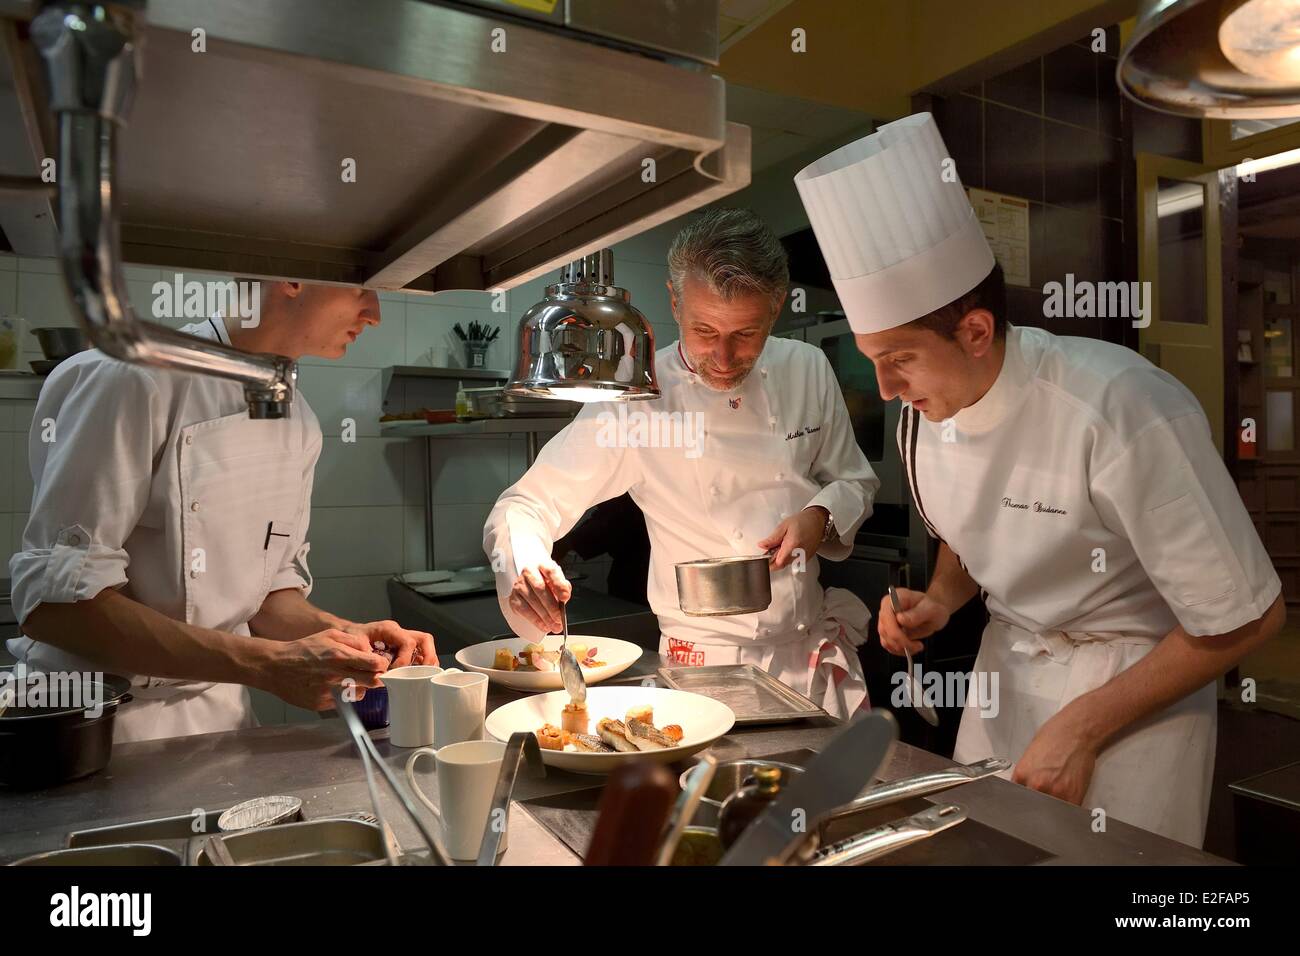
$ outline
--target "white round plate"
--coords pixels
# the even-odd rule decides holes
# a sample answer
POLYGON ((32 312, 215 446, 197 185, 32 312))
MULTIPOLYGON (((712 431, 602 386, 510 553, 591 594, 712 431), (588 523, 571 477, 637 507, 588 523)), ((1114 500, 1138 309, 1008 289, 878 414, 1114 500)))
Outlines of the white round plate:
MULTIPOLYGON (((455 654, 457 663, 467 670, 486 674, 492 682, 517 690, 531 692, 561 689, 564 685, 558 669, 551 671, 509 671, 492 668, 495 652, 503 647, 518 655, 530 641, 517 637, 481 643, 462 649, 455 654)), ((630 642, 600 636, 571 634, 568 641, 596 648, 597 659, 605 662, 604 667, 582 668, 584 680, 589 686, 619 674, 637 661, 643 652, 641 647, 630 642)), ((558 650, 562 643, 561 635, 549 635, 541 642, 546 650, 558 650)))
POLYGON ((414 586, 445 582, 453 579, 454 572, 447 570, 428 570, 422 571, 409 572, 402 575, 402 580, 409 585, 414 586))
MULTIPOLYGON (((601 717, 622 720, 630 707, 649 705, 653 707, 653 720, 656 728, 678 723, 684 731, 682 742, 676 747, 633 753, 594 753, 541 750, 544 764, 582 774, 607 774, 629 761, 642 760, 671 763, 699 752, 730 731, 736 716, 725 704, 699 694, 657 687, 619 686, 588 688, 587 705, 592 732, 601 717)), ((485 726, 488 735, 505 742, 512 733, 520 731, 534 732, 547 723, 560 726, 562 708, 570 701, 567 691, 559 691, 526 697, 502 706, 488 715, 485 726)))
POLYGON ((451 580, 414 586, 414 588, 418 593, 435 596, 449 595, 471 591, 480 589, 481 585, 471 582, 451 580))

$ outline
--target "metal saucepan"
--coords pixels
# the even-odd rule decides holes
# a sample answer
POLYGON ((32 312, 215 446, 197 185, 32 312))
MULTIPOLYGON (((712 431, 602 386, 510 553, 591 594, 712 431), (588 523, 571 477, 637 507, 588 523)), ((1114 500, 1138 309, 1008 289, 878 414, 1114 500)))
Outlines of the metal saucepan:
POLYGON ((57 362, 89 347, 89 341, 86 333, 81 327, 74 326, 70 327, 40 327, 32 329, 38 340, 45 358, 57 362))
MULTIPOLYGON (((756 770, 766 767, 776 767, 783 772, 782 785, 788 785, 793 777, 803 773, 803 768, 783 762, 759 759, 739 759, 719 763, 692 819, 692 825, 713 828, 717 827, 722 804, 729 796, 741 788, 747 780, 753 776, 756 770)), ((684 790, 694 766, 680 774, 679 784, 684 790)))
POLYGON ((81 682, 81 702, 98 702, 100 706, 35 706, 29 703, 10 705, 0 717, 0 785, 26 789, 45 787, 91 775, 101 770, 108 764, 112 752, 113 728, 118 707, 130 700, 128 679, 114 675, 103 675, 103 681, 88 679, 81 682))
POLYGON ((694 616, 717 616, 753 613, 765 610, 771 604, 771 581, 768 555, 736 556, 696 560, 675 564, 680 609, 687 614, 694 616))

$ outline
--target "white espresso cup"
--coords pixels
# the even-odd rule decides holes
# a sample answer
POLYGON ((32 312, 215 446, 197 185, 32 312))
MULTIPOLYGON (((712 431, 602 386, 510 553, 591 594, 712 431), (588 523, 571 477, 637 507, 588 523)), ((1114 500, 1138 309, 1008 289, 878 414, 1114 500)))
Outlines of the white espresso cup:
POLYGON ((483 740, 489 678, 483 673, 467 673, 452 669, 432 678, 432 688, 434 719, 434 745, 439 748, 462 742, 483 740))
POLYGON ((489 821, 492 802, 506 747, 503 742, 478 740, 456 743, 438 748, 421 748, 410 755, 405 766, 407 778, 416 796, 439 821, 443 845, 452 860, 476 860, 489 823, 502 829, 498 852, 504 851, 507 844, 507 822, 504 812, 499 820, 489 821), (415 777, 415 764, 425 755, 435 757, 439 804, 435 806, 422 791, 415 777))
POLYGON ((446 670, 434 665, 418 665, 398 668, 381 674, 380 679, 388 691, 389 705, 389 739, 394 746, 406 748, 430 746, 435 740, 435 714, 432 681, 435 677, 449 673, 462 673, 456 668, 446 670))

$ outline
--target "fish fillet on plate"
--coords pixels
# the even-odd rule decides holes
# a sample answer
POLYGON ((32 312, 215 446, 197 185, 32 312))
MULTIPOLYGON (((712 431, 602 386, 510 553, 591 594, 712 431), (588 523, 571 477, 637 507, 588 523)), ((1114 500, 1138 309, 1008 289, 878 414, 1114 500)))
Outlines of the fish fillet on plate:
POLYGON ((702 751, 731 730, 736 716, 725 704, 699 694, 656 687, 622 686, 588 688, 586 703, 588 730, 565 731, 563 725, 573 726, 572 717, 563 714, 570 697, 564 690, 522 698, 497 708, 486 718, 486 732, 493 738, 504 742, 516 731, 537 733, 545 728, 554 735, 541 750, 543 761, 549 766, 580 773, 606 774, 627 761, 644 760, 671 763, 702 751))

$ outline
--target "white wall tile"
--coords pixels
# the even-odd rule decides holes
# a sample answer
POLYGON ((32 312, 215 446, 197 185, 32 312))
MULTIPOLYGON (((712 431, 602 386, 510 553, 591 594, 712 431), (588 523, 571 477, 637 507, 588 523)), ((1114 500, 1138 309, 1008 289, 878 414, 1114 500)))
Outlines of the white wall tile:
POLYGON ((463 438, 459 439, 440 439, 434 442, 432 460, 433 499, 438 505, 449 504, 493 502, 510 483, 509 443, 506 439, 463 438))
POLYGON ((18 257, 8 253, 0 253, 0 272, 16 272, 18 268, 18 257))
POLYGON ((628 262, 621 267, 615 266, 615 283, 629 291, 632 305, 642 312, 651 323, 673 323, 672 315, 667 286, 667 268, 636 262, 628 262))
POLYGON ((300 367, 298 383, 319 420, 323 435, 340 435, 342 419, 348 417, 355 418, 358 436, 378 436, 382 397, 382 378, 379 369, 351 368, 336 365, 320 366, 311 365, 300 367))
POLYGON ((13 538, 12 526, 14 515, 7 512, 0 512, 0 561, 4 561, 0 566, 0 577, 8 579, 10 575, 8 564, 10 558, 17 548, 10 546, 13 538))
MULTIPOLYGON (((0 512, 9 512, 14 510, 14 473, 18 468, 18 460, 21 456, 23 466, 26 467, 26 436, 8 432, 0 432, 0 452, 4 456, 0 463, 0 512)), ((8 541, 7 536, 0 537, 0 541, 8 541)))
POLYGON ((39 327, 73 326, 77 324, 75 312, 67 294, 62 276, 52 273, 19 271, 18 277, 16 312, 26 320, 29 331, 24 351, 28 353, 34 352, 40 357, 39 342, 30 330, 39 327))
POLYGON ((17 308, 17 298, 18 274, 14 271, 0 271, 0 316, 19 315, 17 308))
POLYGON ((0 400, 0 433, 13 431, 14 413, 14 405, 12 401, 0 400))
POLYGON ((403 511, 404 555, 403 571, 429 570, 429 560, 426 553, 426 535, 424 508, 405 507, 403 511))
POLYGON ((390 575, 369 575, 364 576, 316 578, 310 599, 312 603, 329 612, 354 621, 366 622, 391 618, 391 611, 386 589, 386 581, 390 575))
POLYGON ((314 477, 312 504, 314 508, 346 506, 382 506, 403 504, 404 439, 360 438, 355 442, 346 443, 335 437, 325 437, 314 477))
POLYGON ((33 490, 33 484, 30 471, 27 449, 28 436, 24 433, 9 433, 10 455, 9 467, 11 486, 9 511, 30 511, 33 490))
POLYGON ((488 503, 439 505, 435 507, 434 530, 435 565, 439 568, 453 568, 477 566, 487 564, 487 558, 483 550, 483 528, 492 505, 488 503))
POLYGON ((35 401, 21 401, 11 403, 13 419, 11 427, 13 431, 19 431, 25 434, 29 432, 34 414, 36 405, 35 401))
POLYGON ((25 510, 20 512, 14 512, 10 515, 11 521, 10 546, 10 554, 15 553, 21 549, 22 545, 22 536, 29 518, 29 513, 25 510))
POLYGON ((403 563, 403 508, 399 506, 381 507, 351 507, 313 508, 309 533, 312 548, 308 561, 314 576, 335 577, 390 574, 399 570, 403 563))
POLYGON ((18 257, 18 268, 19 272, 38 273, 52 273, 56 274, 61 272, 61 264, 56 258, 50 257, 35 258, 31 257, 18 257))
POLYGON ((449 367, 463 367, 467 364, 464 343, 454 334, 453 327, 458 323, 465 329, 472 320, 502 329, 499 335, 489 348, 486 359, 488 368, 512 368, 516 323, 523 309, 499 313, 486 309, 450 308, 437 304, 436 300, 410 300, 407 304, 407 332, 405 354, 407 364, 431 364, 427 352, 432 347, 447 348, 449 355, 449 367))
POLYGON ((404 504, 411 507, 423 507, 425 502, 425 471, 426 441, 418 439, 405 440, 403 458, 403 482, 404 504))

